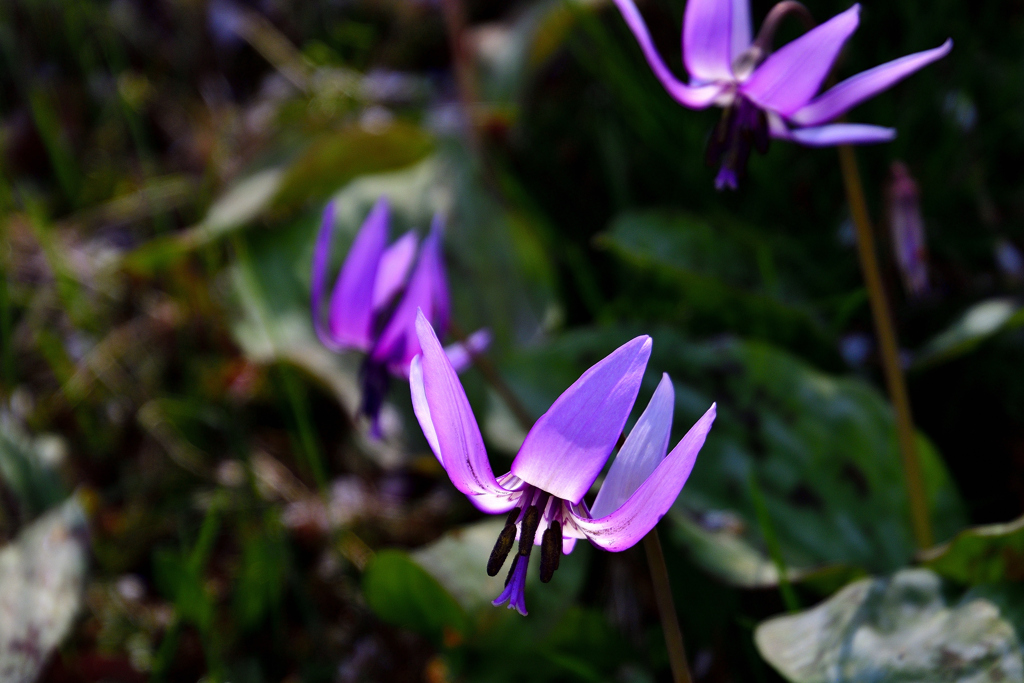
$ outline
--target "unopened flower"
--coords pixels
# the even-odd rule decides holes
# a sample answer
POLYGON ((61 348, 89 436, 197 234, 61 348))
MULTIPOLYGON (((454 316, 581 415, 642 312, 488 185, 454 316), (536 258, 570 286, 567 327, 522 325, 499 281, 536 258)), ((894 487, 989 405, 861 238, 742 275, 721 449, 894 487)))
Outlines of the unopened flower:
MULTIPOLYGON (((379 415, 389 384, 389 375, 408 379, 411 361, 420 351, 415 329, 417 311, 422 310, 443 335, 449 324, 450 300, 442 253, 443 219, 435 215, 430 233, 420 245, 415 232, 409 231, 388 247, 389 207, 386 199, 380 198, 364 221, 348 253, 329 299, 326 322, 323 307, 335 214, 333 202, 325 208, 313 255, 311 284, 312 292, 312 315, 315 331, 324 345, 333 350, 358 350, 367 354, 360 375, 363 390, 360 413, 370 418, 372 435, 380 437, 379 415)), ((482 330, 470 335, 465 344, 455 344, 447 349, 452 365, 461 369, 469 365, 473 353, 482 352, 490 342, 489 332, 482 330)))
POLYGON ((848 110, 951 51, 951 39, 935 49, 908 55, 853 76, 815 97, 843 46, 859 25, 859 3, 772 53, 774 33, 784 15, 797 12, 810 16, 799 2, 779 2, 767 16, 757 37, 753 40, 748 0, 688 0, 686 7, 682 34, 683 62, 691 78, 688 85, 676 78, 656 51, 645 23, 632 0, 614 0, 657 78, 676 101, 695 110, 715 105, 726 109, 709 142, 707 157, 709 164, 719 166, 715 188, 736 188, 753 148, 766 153, 770 137, 813 146, 882 142, 895 138, 894 129, 868 125, 847 123, 827 124, 848 110))
POLYGON ((898 267, 908 295, 919 298, 928 291, 928 258, 923 219, 921 215, 918 186, 904 163, 897 161, 892 163, 890 181, 887 189, 888 215, 892 244, 898 267))
POLYGON ((508 474, 494 478, 479 427, 456 373, 424 314, 415 320, 422 353, 412 363, 410 378, 413 407, 428 443, 454 484, 481 510, 492 514, 509 513, 486 568, 491 577, 498 573, 519 538, 504 590, 493 604, 505 604, 526 616, 524 589, 528 564, 535 544, 541 547, 540 581, 549 582, 563 555, 571 552, 577 539, 586 538, 604 550, 621 551, 633 546, 649 532, 673 504, 690 473, 717 412, 714 404, 667 456, 674 404, 674 390, 668 375, 664 375, 649 404, 621 448, 590 510, 584 499, 615 446, 636 399, 653 341, 646 335, 631 340, 589 369, 555 401, 527 434, 508 474))

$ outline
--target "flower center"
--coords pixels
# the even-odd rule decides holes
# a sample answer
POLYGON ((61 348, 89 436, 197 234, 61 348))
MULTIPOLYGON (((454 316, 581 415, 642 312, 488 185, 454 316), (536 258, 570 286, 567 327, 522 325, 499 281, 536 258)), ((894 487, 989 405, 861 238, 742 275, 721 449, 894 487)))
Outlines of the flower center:
POLYGON ((549 526, 542 534, 540 578, 543 583, 549 582, 559 565, 563 547, 562 522, 563 500, 528 485, 520 497, 520 505, 512 509, 490 555, 487 565, 487 573, 491 576, 497 575, 512 549, 518 529, 519 533, 519 543, 505 582, 505 589, 492 604, 499 606, 508 603, 509 609, 515 609, 525 616, 527 612, 525 606, 525 586, 526 574, 539 526, 545 519, 549 526))
POLYGON ((733 103, 724 109, 721 118, 712 132, 706 151, 706 162, 710 167, 719 166, 719 171, 715 183, 716 189, 721 190, 727 187, 737 190, 739 181, 745 174, 751 151, 755 149, 762 154, 767 152, 769 145, 768 123, 765 112, 741 95, 737 95, 733 103))

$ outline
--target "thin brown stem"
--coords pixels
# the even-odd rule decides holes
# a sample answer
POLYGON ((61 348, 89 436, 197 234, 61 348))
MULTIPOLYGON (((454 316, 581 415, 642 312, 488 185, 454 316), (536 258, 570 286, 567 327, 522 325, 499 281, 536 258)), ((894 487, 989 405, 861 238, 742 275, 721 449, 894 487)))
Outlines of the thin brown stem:
POLYGON ((915 433, 905 381, 899 361, 898 344, 890 308, 886 296, 877 259, 872 229, 853 148, 847 144, 838 147, 844 185, 853 221, 856 228, 859 258, 868 293, 873 318, 879 343, 884 374, 889 394, 895 411, 897 434, 906 483, 914 538, 919 549, 930 547, 933 541, 924 483, 916 445, 915 433))
POLYGON ((660 616, 674 682, 679 683, 690 683, 691 679, 680 627, 678 621, 670 586, 668 572, 656 526, 643 539, 656 600, 660 616))
MULTIPOLYGON (((681 632, 668 578, 668 572, 656 526, 644 537, 643 541, 651 574, 653 588, 670 660, 674 683, 692 683, 681 632)), ((498 371, 486 356, 469 351, 475 366, 510 409, 524 431, 529 431, 533 424, 533 419, 526 407, 522 404, 501 377, 498 371)), ((450 323, 450 330, 456 339, 464 343, 465 335, 456 324, 450 323)), ((625 435, 620 435, 617 446, 621 448, 625 435)))

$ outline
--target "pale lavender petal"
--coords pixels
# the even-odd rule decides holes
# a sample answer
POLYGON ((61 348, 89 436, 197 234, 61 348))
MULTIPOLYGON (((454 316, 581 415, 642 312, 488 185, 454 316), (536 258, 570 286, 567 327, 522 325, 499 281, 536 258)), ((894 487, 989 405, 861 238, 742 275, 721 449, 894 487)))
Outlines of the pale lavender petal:
POLYGON ((691 87, 679 81, 664 63, 656 49, 641 15, 632 0, 614 0, 628 26, 634 35, 647 61, 655 75, 672 98, 686 107, 699 109, 709 107, 725 88, 724 84, 713 84, 691 87))
POLYGON ((886 142, 893 140, 896 136, 895 129, 864 124, 844 124, 832 124, 811 128, 793 129, 781 134, 772 129, 772 136, 812 147, 819 147, 843 144, 866 144, 886 142))
POLYGON ((609 551, 618 552, 633 546, 649 532, 672 506, 693 468, 695 461, 715 418, 717 408, 714 403, 632 496, 619 508, 610 514, 596 519, 588 518, 570 511, 570 519, 595 545, 609 551))
POLYGON ((416 320, 416 330, 423 352, 415 374, 411 374, 415 413, 425 435, 456 488, 467 495, 479 509, 496 514, 511 509, 519 498, 519 492, 506 490, 496 480, 491 469, 480 431, 464 390, 441 345, 425 316, 419 311, 416 320))
POLYGON ((732 61, 751 46, 752 39, 752 25, 750 11, 749 0, 732 0, 731 52, 732 61))
POLYGON ((576 544, 577 540, 576 538, 568 537, 563 537, 563 547, 562 551, 564 555, 570 554, 573 550, 576 544))
POLYGON ((589 369, 557 399, 548 411, 538 419, 526 437, 512 465, 511 471, 526 482, 565 500, 575 503, 581 500, 596 478, 615 445, 637 396, 652 345, 651 338, 645 335, 628 342, 589 369))
POLYGON ((937 48, 908 55, 873 68, 856 75, 838 84, 795 112, 790 118, 793 123, 803 126, 815 126, 836 118, 863 101, 882 91, 927 65, 947 55, 952 50, 952 40, 948 38, 945 43, 937 48))
POLYGON ((327 272, 334 226, 335 208, 334 202, 328 202, 322 214, 321 226, 315 242, 311 270, 311 310, 314 329, 321 342, 329 348, 336 351, 341 349, 340 344, 331 336, 330 332, 324 324, 322 306, 323 296, 326 288, 327 272))
POLYGON ((685 8, 682 39, 683 56, 685 65, 691 77, 700 81, 733 81, 732 62, 732 16, 733 4, 732 0, 688 0, 685 8))
POLYGON ((421 310, 426 314, 432 325, 436 324, 437 276, 439 269, 436 260, 440 256, 437 244, 440 240, 440 235, 432 232, 423 242, 419 257, 403 296, 370 353, 374 360, 386 364, 401 376, 407 376, 409 364, 414 356, 420 352, 415 329, 417 311, 421 310))
POLYGON ((647 407, 619 451, 591 508, 593 517, 602 517, 619 508, 639 487, 655 469, 667 453, 672 423, 674 404, 674 388, 668 375, 664 374, 647 407))
POLYGON ((465 341, 446 346, 445 351, 453 367, 460 372, 472 363, 472 356, 482 353, 489 347, 492 338, 490 331, 486 329, 481 329, 468 336, 465 341))
POLYGON ((819 89, 845 42, 856 29, 859 22, 859 3, 801 36, 770 55, 741 87, 740 92, 762 108, 775 111, 787 117, 810 101, 819 89))
POLYGON ((342 346, 368 350, 372 344, 373 320, 373 291, 379 263, 386 247, 389 217, 389 207, 386 199, 382 197, 377 202, 365 220, 358 233, 345 260, 331 298, 329 328, 331 336, 342 346))
POLYGON ((427 401, 423 383, 422 364, 422 355, 417 355, 413 360, 410 367, 410 390, 413 409, 427 442, 435 456, 443 467, 444 463, 427 401))
POLYGON ((409 271, 415 257, 419 239, 413 231, 409 231, 387 249, 383 254, 378 267, 373 293, 373 309, 378 311, 387 305, 401 289, 405 285, 409 271))

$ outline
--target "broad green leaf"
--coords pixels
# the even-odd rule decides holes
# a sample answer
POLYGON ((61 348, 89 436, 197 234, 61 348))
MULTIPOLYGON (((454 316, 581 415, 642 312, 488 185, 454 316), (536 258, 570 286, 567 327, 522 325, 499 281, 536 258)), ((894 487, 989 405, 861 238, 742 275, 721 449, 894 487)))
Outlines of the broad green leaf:
MULTIPOLYGON (((622 314, 627 319, 674 321, 692 330, 726 330, 793 348, 811 357, 835 363, 835 342, 805 304, 800 303, 793 286, 779 277, 779 239, 770 240, 762 233, 739 226, 728 220, 711 220, 680 212, 648 211, 619 215, 597 240, 641 274, 638 291, 622 314), (636 306, 638 296, 643 305, 636 306)), ((790 254, 786 254, 789 263, 796 260, 790 254)))
POLYGON ((468 621, 465 612, 452 595, 432 576, 415 562, 407 553, 397 550, 385 550, 376 554, 368 566, 363 576, 363 589, 367 602, 377 615, 383 620, 419 633, 430 638, 436 643, 452 642, 454 633, 461 637, 467 633, 468 621))
POLYGON ((502 592, 505 575, 501 573, 494 577, 489 577, 484 569, 495 542, 504 525, 503 519, 495 517, 486 520, 449 531, 436 541, 412 553, 412 558, 441 583, 468 613, 488 605, 502 592))
POLYGON ((964 530, 949 542, 926 552, 922 558, 926 566, 943 576, 958 582, 968 584, 991 583, 1003 581, 1024 581, 1024 516, 1010 523, 989 525, 964 530))
POLYGON ((993 601, 969 594, 955 604, 947 604, 940 577, 925 569, 902 570, 890 578, 869 578, 853 583, 817 607, 797 614, 774 618, 759 625, 755 632, 755 642, 762 656, 788 680, 794 683, 830 683, 837 681, 980 683, 1024 680, 1021 644, 1013 628, 993 601))
POLYGON ((52 510, 23 530, 12 543, 0 550, 0 680, 25 683, 36 680, 54 648, 58 646, 70 629, 81 605, 89 553, 88 530, 84 513, 78 499, 73 497, 59 507, 52 510))
POLYGON ((946 361, 968 353, 984 341, 1005 330, 1024 325, 1024 308, 1011 298, 994 298, 975 304, 963 313, 951 326, 929 341, 914 359, 914 367, 923 367, 946 361))

